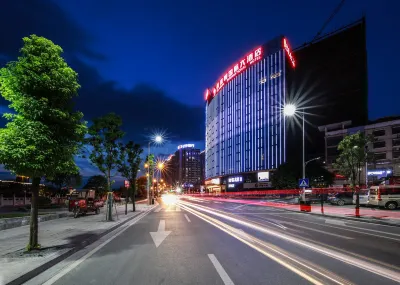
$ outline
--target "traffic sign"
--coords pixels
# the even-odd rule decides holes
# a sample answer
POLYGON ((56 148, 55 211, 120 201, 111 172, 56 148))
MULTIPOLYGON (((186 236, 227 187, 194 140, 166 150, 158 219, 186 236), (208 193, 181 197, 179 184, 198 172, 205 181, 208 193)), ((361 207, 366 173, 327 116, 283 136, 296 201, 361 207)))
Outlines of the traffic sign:
POLYGON ((304 179, 299 179, 299 187, 309 187, 309 179, 307 178, 302 178, 304 179))

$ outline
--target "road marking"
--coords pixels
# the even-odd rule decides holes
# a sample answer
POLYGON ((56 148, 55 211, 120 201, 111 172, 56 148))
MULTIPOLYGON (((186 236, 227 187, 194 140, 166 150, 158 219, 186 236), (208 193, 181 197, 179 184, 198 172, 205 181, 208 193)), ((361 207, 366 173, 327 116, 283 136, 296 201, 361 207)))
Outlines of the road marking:
POLYGON ((233 281, 231 279, 215 256, 214 254, 208 254, 208 256, 218 273, 225 285, 234 285, 233 281))
POLYGON ((43 284, 44 285, 49 285, 53 284, 57 281, 62 277, 71 271, 102 248, 114 239, 140 220, 141 219, 151 212, 151 210, 145 212, 141 214, 137 217, 132 220, 127 226, 124 225, 122 229, 106 240, 98 246, 93 249, 79 259, 74 262, 60 271, 59 273, 55 275, 43 284))
POLYGON ((268 220, 260 217, 253 217, 259 220, 263 220, 261 221, 266 222, 278 227, 283 229, 285 230, 288 228, 282 225, 278 222, 273 220, 273 221, 268 220))
POLYGON ((327 219, 326 218, 325 223, 337 225, 346 226, 345 223, 345 222, 332 219, 327 219))
POLYGON ((313 228, 301 226, 297 224, 289 222, 282 222, 281 220, 281 223, 283 223, 296 227, 300 228, 305 229, 308 231, 312 231, 317 232, 324 234, 333 236, 345 239, 355 239, 353 238, 337 234, 330 233, 322 230, 318 230, 313 228))
POLYGON ((154 211, 155 212, 160 212, 162 209, 162 207, 161 206, 157 207, 154 211))
POLYGON ((175 211, 180 212, 181 212, 181 208, 177 205, 176 206, 175 211))
POLYGON ((186 215, 188 214, 184 214, 184 215, 186 219, 189 223, 191 222, 190 218, 186 215))
POLYGON ((242 205, 232 208, 232 210, 235 210, 249 205, 245 204, 243 205, 242 205))
POLYGON ((165 231, 165 220, 160 220, 160 221, 157 232, 150 232, 150 234, 157 248, 160 246, 160 245, 171 232, 172 231, 165 231))

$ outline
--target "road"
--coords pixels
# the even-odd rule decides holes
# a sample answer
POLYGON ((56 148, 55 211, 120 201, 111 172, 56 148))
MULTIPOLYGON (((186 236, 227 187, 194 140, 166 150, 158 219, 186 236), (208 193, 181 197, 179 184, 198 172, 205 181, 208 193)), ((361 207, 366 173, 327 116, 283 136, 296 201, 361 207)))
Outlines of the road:
POLYGON ((267 207, 208 200, 188 197, 177 201, 160 202, 159 206, 122 232, 99 245, 89 253, 72 261, 75 266, 66 266, 56 275, 45 272, 41 275, 42 280, 51 278, 46 284, 242 284, 398 284, 400 280, 400 260, 399 256, 400 228, 359 222, 324 218, 267 207))

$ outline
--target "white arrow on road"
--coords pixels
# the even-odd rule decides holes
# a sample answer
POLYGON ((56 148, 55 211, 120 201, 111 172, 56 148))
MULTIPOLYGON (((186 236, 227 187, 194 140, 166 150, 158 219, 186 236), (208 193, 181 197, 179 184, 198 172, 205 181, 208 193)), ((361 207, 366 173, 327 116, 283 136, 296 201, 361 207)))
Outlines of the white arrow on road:
POLYGON ((160 220, 160 221, 157 232, 150 232, 150 234, 157 248, 159 246, 171 232, 172 231, 165 231, 165 220, 160 220))

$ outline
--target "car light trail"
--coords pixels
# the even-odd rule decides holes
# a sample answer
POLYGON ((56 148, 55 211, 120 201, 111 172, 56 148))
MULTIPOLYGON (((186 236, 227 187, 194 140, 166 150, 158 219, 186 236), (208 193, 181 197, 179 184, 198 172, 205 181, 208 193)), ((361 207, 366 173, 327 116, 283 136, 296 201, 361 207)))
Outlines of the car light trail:
POLYGON ((378 275, 383 277, 400 283, 400 274, 391 270, 387 269, 375 264, 340 253, 297 238, 288 235, 283 233, 278 232, 272 229, 263 227, 255 224, 254 222, 246 221, 236 215, 228 215, 225 213, 212 208, 206 207, 201 205, 197 205, 181 200, 180 202, 181 204, 191 208, 195 208, 201 211, 206 212, 211 214, 256 230, 279 238, 290 242, 335 259, 378 275))
POLYGON ((314 284, 320 285, 327 284, 328 279, 335 284, 348 285, 353 284, 348 281, 316 265, 306 261, 275 246, 258 239, 252 236, 218 220, 186 206, 182 205, 185 210, 200 218, 216 227, 232 236, 278 263, 314 284), (311 275, 311 273, 317 274, 325 280, 321 280, 311 275))

